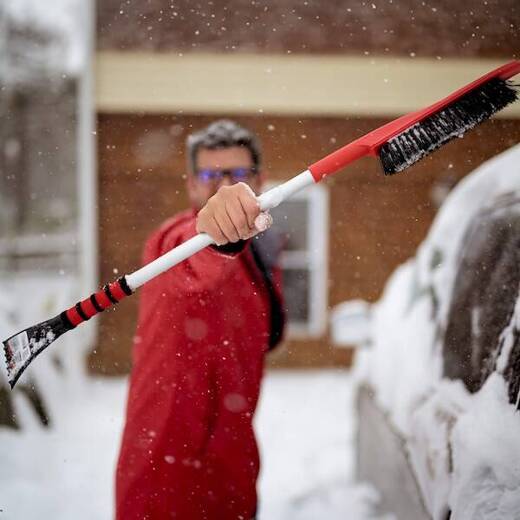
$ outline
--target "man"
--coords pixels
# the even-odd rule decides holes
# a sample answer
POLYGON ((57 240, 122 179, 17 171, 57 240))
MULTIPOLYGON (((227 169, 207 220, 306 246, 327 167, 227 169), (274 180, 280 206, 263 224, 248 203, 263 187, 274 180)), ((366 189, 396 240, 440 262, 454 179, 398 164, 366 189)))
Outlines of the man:
POLYGON ((144 262, 148 263, 199 232, 209 233, 218 245, 208 247, 145 285, 142 290, 133 354, 134 365, 130 381, 126 421, 116 475, 116 517, 120 520, 160 520, 170 518, 185 520, 251 520, 256 512, 256 481, 259 469, 259 459, 252 423, 259 393, 265 352, 280 340, 284 322, 279 289, 281 272, 274 266, 280 247, 269 233, 256 237, 257 233, 270 226, 270 216, 261 212, 255 196, 262 184, 261 159, 258 143, 250 132, 231 121, 220 120, 187 139, 188 166, 187 187, 192 209, 167 220, 151 237, 145 247, 144 262))

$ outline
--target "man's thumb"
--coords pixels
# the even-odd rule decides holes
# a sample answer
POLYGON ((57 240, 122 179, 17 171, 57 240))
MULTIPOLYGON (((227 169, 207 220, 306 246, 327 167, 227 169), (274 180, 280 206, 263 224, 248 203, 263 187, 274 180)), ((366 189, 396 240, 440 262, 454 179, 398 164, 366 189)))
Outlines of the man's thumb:
POLYGON ((262 232, 268 229, 272 225, 273 221, 273 219, 271 215, 267 212, 261 212, 255 219, 254 223, 255 227, 258 231, 258 232, 262 232))

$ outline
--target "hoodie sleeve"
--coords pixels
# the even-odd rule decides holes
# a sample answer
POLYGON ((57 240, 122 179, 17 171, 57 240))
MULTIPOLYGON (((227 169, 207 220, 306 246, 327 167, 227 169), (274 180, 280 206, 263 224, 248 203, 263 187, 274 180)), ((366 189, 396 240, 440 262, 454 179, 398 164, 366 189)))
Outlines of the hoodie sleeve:
MULTIPOLYGON (((207 247, 171 268, 160 276, 165 287, 177 293, 195 293, 214 289, 226 281, 236 267, 237 258, 243 253, 249 241, 241 241, 236 243, 230 243, 223 246, 211 246, 207 247)), ((175 220, 161 233, 150 240, 145 249, 144 260, 146 264, 196 235, 195 218, 175 220)))

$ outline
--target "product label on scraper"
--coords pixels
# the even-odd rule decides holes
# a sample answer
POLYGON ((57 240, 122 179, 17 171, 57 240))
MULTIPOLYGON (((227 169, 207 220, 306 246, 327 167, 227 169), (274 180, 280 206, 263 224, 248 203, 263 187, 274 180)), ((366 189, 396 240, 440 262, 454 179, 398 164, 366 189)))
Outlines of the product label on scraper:
POLYGON ((25 331, 15 336, 8 341, 8 345, 11 351, 16 365, 23 365, 28 358, 30 357, 31 353, 28 336, 25 331))

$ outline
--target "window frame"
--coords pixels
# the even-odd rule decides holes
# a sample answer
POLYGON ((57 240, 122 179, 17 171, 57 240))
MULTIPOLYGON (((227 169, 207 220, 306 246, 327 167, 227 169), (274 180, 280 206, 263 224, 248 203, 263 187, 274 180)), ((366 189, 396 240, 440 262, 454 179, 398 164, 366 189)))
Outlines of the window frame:
MULTIPOLYGON (((330 207, 328 190, 323 185, 317 184, 299 191, 292 196, 290 200, 307 200, 307 250, 282 251, 280 265, 282 271, 289 269, 306 269, 309 274, 308 306, 309 312, 308 322, 287 322, 287 339, 296 339, 318 338, 325 335, 327 324, 328 286, 329 252, 329 219, 330 207)), ((263 191, 266 191, 282 183, 271 181, 266 183, 263 191)))

